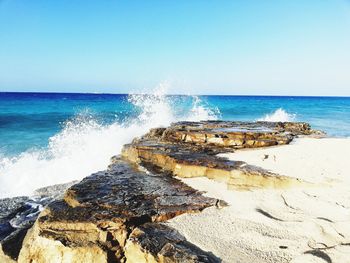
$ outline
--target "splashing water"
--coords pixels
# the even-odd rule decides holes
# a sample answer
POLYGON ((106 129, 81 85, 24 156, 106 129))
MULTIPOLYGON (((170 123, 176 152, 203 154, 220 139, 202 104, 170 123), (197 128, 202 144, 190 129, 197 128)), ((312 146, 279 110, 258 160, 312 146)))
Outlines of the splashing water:
POLYGON ((277 109, 277 110, 270 114, 266 114, 263 118, 259 118, 258 121, 277 122, 290 122, 295 120, 296 118, 296 114, 292 114, 287 112, 281 108, 277 109))
POLYGON ((202 100, 197 96, 193 96, 194 102, 193 101, 193 106, 187 117, 187 120, 190 121, 209 120, 216 120, 220 116, 220 112, 218 108, 217 107, 213 108, 212 109, 207 106, 203 104, 202 100))
POLYGON ((154 126, 161 126, 168 125, 175 120, 174 111, 172 107, 172 102, 165 94, 166 89, 164 85, 161 84, 153 93, 149 94, 129 94, 128 101, 134 105, 134 106, 140 110, 140 113, 137 118, 138 122, 142 124, 150 123, 154 126))
POLYGON ((192 97, 192 104, 189 111, 180 113, 176 111, 176 101, 165 95, 164 88, 162 87, 151 94, 137 94, 129 95, 128 100, 139 113, 136 117, 121 123, 116 122, 108 125, 104 125, 96 120, 88 111, 84 111, 65 123, 63 129, 58 133, 50 138, 48 146, 42 150, 26 151, 13 158, 0 157, 0 198, 23 195, 31 195, 35 189, 45 186, 79 180, 96 171, 105 169, 113 155, 119 154, 123 145, 130 142, 135 137, 140 136, 153 127, 166 126, 175 121, 184 120, 199 120, 216 119, 219 113, 217 109, 208 109, 198 97, 192 97))

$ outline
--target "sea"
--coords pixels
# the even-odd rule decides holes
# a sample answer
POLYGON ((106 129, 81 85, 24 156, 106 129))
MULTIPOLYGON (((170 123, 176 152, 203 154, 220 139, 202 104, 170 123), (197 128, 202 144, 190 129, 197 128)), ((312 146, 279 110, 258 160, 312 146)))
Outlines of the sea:
POLYGON ((151 128, 165 126, 177 121, 224 120, 255 121, 300 121, 310 123, 314 129, 324 130, 330 137, 350 137, 350 97, 307 97, 285 96, 211 96, 167 95, 163 90, 156 90, 149 94, 94 94, 62 93, 22 93, 0 92, 0 198, 31 195, 35 189, 45 186, 78 180, 92 173, 106 168, 112 156, 119 154, 123 145, 132 141, 132 139, 145 133, 151 128))

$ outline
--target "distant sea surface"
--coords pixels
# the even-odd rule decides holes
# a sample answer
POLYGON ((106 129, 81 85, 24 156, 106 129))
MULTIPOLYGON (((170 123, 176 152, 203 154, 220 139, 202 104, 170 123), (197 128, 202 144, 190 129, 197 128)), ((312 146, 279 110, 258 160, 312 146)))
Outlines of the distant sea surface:
POLYGON ((92 172, 103 169, 107 166, 109 159, 112 155, 118 154, 123 144, 130 142, 135 136, 139 136, 146 132, 149 128, 168 125, 172 122, 183 120, 199 120, 214 119, 252 121, 258 120, 275 121, 300 121, 309 122, 313 128, 325 131, 329 136, 342 137, 350 137, 350 97, 289 97, 267 96, 168 96, 159 91, 151 95, 85 94, 50 93, 0 93, 0 197, 28 194, 38 187, 80 179, 92 172))

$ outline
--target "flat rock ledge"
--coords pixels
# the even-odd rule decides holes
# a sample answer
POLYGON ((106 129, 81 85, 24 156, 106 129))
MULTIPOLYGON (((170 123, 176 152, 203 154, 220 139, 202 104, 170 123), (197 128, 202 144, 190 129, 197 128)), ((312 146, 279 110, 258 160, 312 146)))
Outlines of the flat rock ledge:
POLYGON ((214 256, 200 249, 186 241, 177 231, 160 223, 181 214, 198 212, 209 206, 214 206, 218 200, 205 197, 195 190, 178 180, 170 176, 142 171, 132 163, 116 158, 108 170, 93 174, 67 190, 63 199, 51 202, 39 216, 34 225, 27 233, 18 257, 18 262, 219 262, 214 256))
POLYGON ((173 175, 186 178, 204 176, 214 180, 227 183, 229 189, 247 190, 257 188, 285 188, 309 184, 297 178, 282 176, 240 161, 231 161, 216 155, 225 152, 232 152, 237 149, 263 147, 289 144, 297 135, 321 135, 320 131, 313 131, 308 123, 276 122, 241 122, 208 121, 204 122, 178 122, 167 128, 154 129, 144 136, 135 140, 130 144, 125 145, 122 151, 122 156, 126 159, 144 166, 151 170, 160 170, 169 172, 173 175))
MULTIPOLYGON (((174 229, 162 223, 184 213, 197 213, 210 206, 222 207, 226 205, 224 201, 206 197, 201 193, 181 182, 174 176, 185 177, 205 176, 214 180, 226 182, 229 188, 241 190, 260 188, 283 188, 308 184, 298 179, 275 174, 257 167, 238 161, 231 161, 217 156, 218 153, 230 152, 243 148, 263 147, 288 144, 298 135, 318 136, 323 134, 313 130, 305 123, 233 122, 208 121, 204 122, 181 122, 173 124, 169 127, 153 129, 147 134, 124 147, 121 156, 112 158, 112 162, 108 169, 91 175, 74 185, 66 185, 60 188, 61 193, 39 199, 36 206, 30 203, 33 198, 23 197, 0 200, 0 220, 0 262, 7 262, 194 262, 221 262, 213 253, 203 250, 188 241, 174 229)), ((41 195, 50 195, 50 189, 37 191, 41 195)))

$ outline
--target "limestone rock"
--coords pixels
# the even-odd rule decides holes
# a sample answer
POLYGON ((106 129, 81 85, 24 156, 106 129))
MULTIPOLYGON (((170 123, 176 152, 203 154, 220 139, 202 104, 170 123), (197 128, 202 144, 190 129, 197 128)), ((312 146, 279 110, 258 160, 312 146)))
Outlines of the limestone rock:
POLYGON ((132 263, 155 262, 186 262, 190 263, 201 262, 220 262, 214 255, 207 253, 203 253, 203 251, 194 245, 190 243, 174 229, 162 224, 147 223, 133 230, 125 246, 125 254, 128 262, 132 263))
MULTIPOLYGON (((310 135, 316 131, 311 130, 310 125, 306 123, 284 122, 243 122, 221 121, 203 121, 201 122, 181 122, 175 123, 163 131, 162 135, 162 139, 166 141, 182 142, 196 144, 201 144, 214 145, 224 147, 238 148, 263 147, 289 143, 295 135, 310 135)), ((145 136, 152 138, 156 137, 157 133, 161 133, 161 130, 157 130, 150 134, 152 136, 145 136)))
POLYGON ((302 185, 307 183, 295 178, 278 175, 257 167, 252 166, 240 161, 230 161, 224 158, 216 156, 216 153, 232 151, 238 148, 247 148, 269 146, 289 143, 297 135, 307 135, 313 133, 308 124, 304 123, 282 123, 260 122, 255 123, 237 122, 208 121, 204 122, 184 122, 176 123, 167 128, 154 129, 140 139, 134 140, 131 144, 125 145, 122 151, 123 157, 133 162, 139 163, 151 170, 159 169, 169 172, 173 175, 181 177, 195 177, 204 176, 219 181, 227 183, 230 189, 273 188, 283 188, 302 185))
MULTIPOLYGON (((69 189, 66 193, 64 199, 53 202, 42 212, 34 226, 27 235, 24 241, 24 245, 20 253, 19 262, 49 262, 56 259, 59 263, 69 259, 72 262, 115 262, 122 261, 135 262, 125 256, 125 244, 129 242, 133 230, 151 222, 161 222, 187 212, 197 212, 209 206, 215 206, 216 200, 202 196, 200 193, 176 179, 170 176, 144 172, 137 169, 133 164, 119 159, 107 170, 91 175, 69 189)), ((208 253, 199 250, 180 250, 184 257, 193 257, 200 252, 197 256, 206 255, 208 253)), ((156 242, 161 242, 169 229, 162 228, 157 237, 155 233, 152 237, 156 242)), ((159 255, 151 250, 149 257, 159 258, 159 255)))

